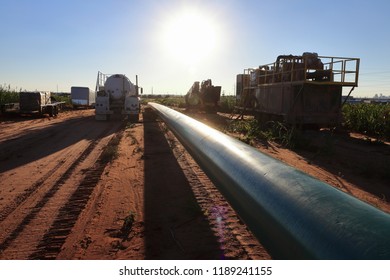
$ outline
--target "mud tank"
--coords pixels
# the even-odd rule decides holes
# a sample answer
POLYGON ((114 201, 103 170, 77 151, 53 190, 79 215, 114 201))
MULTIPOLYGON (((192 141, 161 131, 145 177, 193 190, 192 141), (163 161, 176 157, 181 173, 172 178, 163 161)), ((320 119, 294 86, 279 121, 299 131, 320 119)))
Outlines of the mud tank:
POLYGON ((136 75, 136 82, 135 86, 124 74, 117 74, 109 75, 98 72, 96 87, 97 96, 96 94, 95 116, 96 120, 121 119, 125 116, 132 121, 139 121, 140 105, 138 81, 138 77, 136 75))
POLYGON ((305 52, 301 55, 279 55, 275 62, 257 67, 245 69, 243 74, 238 74, 236 82, 236 95, 238 107, 243 114, 254 114, 260 122, 279 121, 292 125, 316 127, 335 126, 341 122, 342 92, 344 87, 350 87, 349 95, 358 84, 359 65, 360 59, 356 58, 320 56, 316 53, 305 52))

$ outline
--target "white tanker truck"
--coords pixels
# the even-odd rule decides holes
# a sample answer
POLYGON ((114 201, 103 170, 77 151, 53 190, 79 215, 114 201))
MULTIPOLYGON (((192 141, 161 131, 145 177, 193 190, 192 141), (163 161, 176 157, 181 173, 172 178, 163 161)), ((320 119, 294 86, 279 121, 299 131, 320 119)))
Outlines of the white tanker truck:
MULTIPOLYGON (((106 120, 111 118, 111 117, 116 119, 120 118, 124 115, 128 117, 129 120, 134 121, 138 121, 139 119, 140 107, 138 79, 136 75, 136 86, 124 75, 120 74, 109 75, 98 72, 96 87, 97 96, 96 94, 95 116, 96 120, 106 120)), ((141 92, 142 94, 142 87, 141 92)))

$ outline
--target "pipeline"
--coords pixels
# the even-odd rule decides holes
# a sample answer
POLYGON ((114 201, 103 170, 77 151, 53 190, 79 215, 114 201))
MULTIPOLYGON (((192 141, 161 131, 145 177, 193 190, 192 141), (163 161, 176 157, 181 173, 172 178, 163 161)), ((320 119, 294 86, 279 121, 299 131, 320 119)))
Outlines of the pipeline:
POLYGON ((156 103, 149 103, 196 161, 262 244, 266 247, 273 258, 278 259, 390 259, 390 215, 360 200, 262 153, 246 144, 176 111, 156 103))

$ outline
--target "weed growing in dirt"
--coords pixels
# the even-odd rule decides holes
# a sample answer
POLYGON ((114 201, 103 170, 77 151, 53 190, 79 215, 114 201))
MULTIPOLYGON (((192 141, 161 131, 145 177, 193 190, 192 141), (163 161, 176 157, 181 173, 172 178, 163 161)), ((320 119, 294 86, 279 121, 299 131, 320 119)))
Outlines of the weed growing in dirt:
POLYGON ((260 122, 255 119, 250 120, 236 120, 232 122, 228 125, 227 130, 228 131, 241 134, 244 137, 240 139, 246 143, 250 144, 254 141, 274 141, 278 142, 284 146, 289 148, 293 148, 298 147, 300 143, 302 143, 300 131, 294 127, 289 127, 280 122, 276 122, 272 121, 265 124, 260 124, 260 122))
POLYGON ((267 140, 271 140, 267 137, 271 135, 269 135, 263 134, 263 131, 262 131, 258 122, 255 118, 251 120, 235 120, 230 123, 227 128, 227 131, 240 134, 244 138, 240 137, 242 141, 249 144, 250 143, 254 140, 264 139, 263 136, 265 136, 267 140))
POLYGON ((138 140, 130 133, 132 132, 127 132, 127 138, 128 136, 131 140, 131 141, 130 145, 134 145, 138 144, 138 140))
POLYGON ((129 215, 125 217, 124 222, 121 229, 121 233, 123 238, 127 238, 130 233, 132 229, 132 227, 135 221, 136 213, 135 213, 132 211, 130 211, 129 215))
POLYGON ((129 122, 127 122, 125 128, 126 129, 134 128, 135 127, 135 123, 129 122))
POLYGON ((127 122, 125 129, 126 131, 126 137, 129 137, 131 140, 131 145, 132 145, 138 144, 138 142, 136 138, 132 135, 132 131, 128 130, 135 127, 135 124, 133 123, 127 122))
POLYGON ((119 153, 118 152, 118 147, 120 140, 121 137, 117 135, 113 137, 105 148, 102 153, 100 159, 103 163, 107 163, 110 162, 115 159, 118 158, 119 153))
POLYGON ((110 162, 118 157, 118 152, 117 147, 113 146, 107 146, 102 153, 101 157, 101 161, 105 163, 106 163, 110 162))

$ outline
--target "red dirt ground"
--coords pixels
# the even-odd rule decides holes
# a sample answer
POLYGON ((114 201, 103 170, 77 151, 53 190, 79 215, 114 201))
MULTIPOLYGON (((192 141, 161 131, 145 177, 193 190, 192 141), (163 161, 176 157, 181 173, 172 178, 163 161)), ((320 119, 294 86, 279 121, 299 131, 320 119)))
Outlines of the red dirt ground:
MULTIPOLYGON (((272 258, 251 233, 210 181, 163 123, 146 117, 135 124, 115 121, 101 122, 94 121, 94 110, 63 111, 55 118, 1 117, 0 122, 0 259, 268 259, 272 258)), ((390 212, 389 176, 383 170, 390 161, 390 149, 387 143, 378 145, 352 134, 330 135, 326 130, 305 135, 305 139, 310 138, 310 149, 292 151, 273 143, 254 143, 258 149, 384 210, 390 212)), ((219 129, 223 129, 229 118, 222 114, 214 115, 198 114, 193 116, 219 129)))

